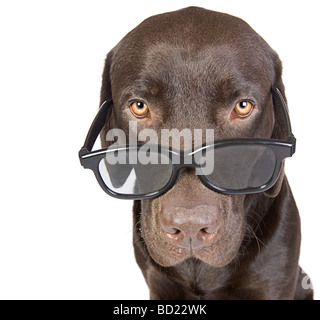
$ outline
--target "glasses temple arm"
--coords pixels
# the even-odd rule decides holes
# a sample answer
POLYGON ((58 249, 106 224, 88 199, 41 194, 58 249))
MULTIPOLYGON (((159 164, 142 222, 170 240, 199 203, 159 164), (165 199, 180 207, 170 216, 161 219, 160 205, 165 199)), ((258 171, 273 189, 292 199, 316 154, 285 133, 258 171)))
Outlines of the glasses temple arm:
POLYGON ((280 90, 277 88, 273 89, 272 87, 272 91, 275 92, 281 103, 283 111, 283 113, 285 117, 286 125, 288 132, 288 137, 294 137, 293 133, 292 132, 291 124, 288 112, 288 108, 284 98, 280 90))
POLYGON ((98 112, 95 117, 91 125, 85 140, 83 147, 80 149, 79 154, 80 156, 88 153, 92 151, 93 146, 100 132, 105 124, 107 115, 107 113, 112 104, 112 100, 105 100, 100 107, 98 112))

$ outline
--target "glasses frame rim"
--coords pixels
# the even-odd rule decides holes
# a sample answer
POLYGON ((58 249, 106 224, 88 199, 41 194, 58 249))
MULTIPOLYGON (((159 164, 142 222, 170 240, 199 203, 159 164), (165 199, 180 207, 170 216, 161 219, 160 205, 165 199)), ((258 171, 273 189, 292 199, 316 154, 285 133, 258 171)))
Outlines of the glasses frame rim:
MULTIPOLYGON (((286 139, 239 138, 218 140, 211 144, 205 144, 192 150, 185 152, 169 147, 158 145, 161 149, 166 148, 168 152, 176 157, 185 158, 186 153, 193 154, 204 148, 219 148, 234 145, 265 145, 272 149, 276 158, 275 168, 272 176, 267 184, 259 188, 249 188, 236 190, 223 188, 217 186, 213 184, 203 175, 197 175, 205 186, 216 192, 224 194, 233 195, 260 193, 269 189, 275 184, 278 179, 281 172, 282 164, 284 159, 291 156, 295 153, 296 145, 296 140, 292 132, 290 120, 286 103, 279 89, 272 89, 271 91, 274 98, 278 98, 282 107, 285 118, 288 135, 286 139)), ((143 195, 133 195, 117 193, 109 188, 104 182, 100 174, 99 167, 100 161, 107 152, 123 149, 140 148, 143 144, 120 146, 112 146, 94 151, 92 151, 93 146, 99 134, 105 123, 106 116, 109 109, 112 105, 112 100, 108 100, 103 102, 90 128, 83 146, 79 152, 79 157, 81 165, 85 168, 91 169, 94 173, 97 180, 101 188, 109 195, 119 199, 139 200, 157 197, 163 194, 173 187, 177 179, 180 170, 184 167, 197 167, 193 161, 191 165, 180 163, 172 163, 172 171, 170 179, 164 187, 156 191, 143 195)))
POLYGON ((221 193, 234 195, 259 193, 267 190, 273 186, 279 177, 283 160, 293 154, 292 141, 273 140, 254 138, 243 138, 237 139, 220 140, 208 145, 207 144, 186 152, 180 151, 170 147, 158 145, 150 145, 150 147, 157 147, 159 155, 165 149, 172 157, 169 159, 176 159, 180 161, 170 161, 172 169, 170 178, 166 184, 159 190, 144 194, 134 195, 118 193, 109 188, 105 183, 100 173, 99 167, 100 161, 104 158, 107 153, 123 150, 139 150, 144 144, 120 146, 112 146, 108 148, 101 149, 86 155, 82 159, 82 165, 86 168, 92 169, 102 189, 110 195, 117 198, 123 199, 138 200, 151 198, 159 196, 171 189, 174 185, 182 168, 196 168, 200 166, 194 160, 194 154, 204 148, 209 149, 216 149, 231 146, 251 145, 252 146, 265 146, 272 150, 276 160, 273 173, 269 180, 263 187, 247 188, 235 190, 221 187, 213 183, 204 175, 197 175, 203 184, 212 190, 221 193), (185 164, 182 160, 191 157, 192 162, 185 164))

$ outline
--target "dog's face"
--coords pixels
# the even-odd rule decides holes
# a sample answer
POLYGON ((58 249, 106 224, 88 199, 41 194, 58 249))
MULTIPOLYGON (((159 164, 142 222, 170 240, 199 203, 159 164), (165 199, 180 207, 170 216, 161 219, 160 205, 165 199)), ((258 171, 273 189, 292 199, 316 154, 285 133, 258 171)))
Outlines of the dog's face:
MULTIPOLYGON (((109 53, 104 74, 101 100, 112 98, 114 105, 101 137, 103 146, 107 146, 104 138, 107 130, 111 128, 121 128, 129 135, 129 121, 137 121, 138 132, 145 128, 152 128, 160 135, 160 129, 214 129, 215 139, 223 139, 233 137, 252 137, 269 138, 275 134, 275 122, 273 101, 270 91, 271 86, 283 87, 281 80, 281 64, 275 52, 243 21, 234 17, 198 8, 190 8, 149 18, 131 32, 109 53)), ((161 266, 172 266, 192 256, 216 267, 227 265, 234 259, 242 242, 247 226, 252 197, 219 194, 205 187, 192 169, 181 169, 175 186, 163 195, 153 199, 142 200, 138 210, 141 241, 145 243, 152 258, 161 266)), ((276 186, 267 196, 275 196, 280 186, 276 186)), ((280 179, 276 185, 282 184, 280 179)))

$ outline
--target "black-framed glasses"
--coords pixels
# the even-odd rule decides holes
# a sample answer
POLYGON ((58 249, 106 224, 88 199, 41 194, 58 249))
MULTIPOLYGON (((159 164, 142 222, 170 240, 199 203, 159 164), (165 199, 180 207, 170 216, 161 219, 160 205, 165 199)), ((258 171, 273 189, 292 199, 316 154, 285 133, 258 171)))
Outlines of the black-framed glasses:
POLYGON ((291 126, 286 104, 280 90, 272 89, 273 98, 280 104, 286 125, 286 136, 285 140, 252 138, 239 138, 220 140, 210 144, 206 144, 189 151, 182 151, 159 145, 148 145, 147 151, 144 145, 113 146, 95 151, 91 151, 94 144, 105 123, 108 110, 112 105, 112 101, 105 101, 101 106, 88 132, 84 145, 79 152, 80 161, 83 167, 91 169, 103 190, 111 196, 122 199, 143 199, 156 197, 168 191, 175 184, 180 168, 191 167, 195 169, 199 178, 205 186, 217 192, 228 194, 250 194, 266 191, 274 185, 279 177, 283 160, 294 155, 296 140, 291 130, 291 126), (139 161, 139 154, 144 155, 149 161, 139 161), (208 165, 212 159, 212 165, 208 165))

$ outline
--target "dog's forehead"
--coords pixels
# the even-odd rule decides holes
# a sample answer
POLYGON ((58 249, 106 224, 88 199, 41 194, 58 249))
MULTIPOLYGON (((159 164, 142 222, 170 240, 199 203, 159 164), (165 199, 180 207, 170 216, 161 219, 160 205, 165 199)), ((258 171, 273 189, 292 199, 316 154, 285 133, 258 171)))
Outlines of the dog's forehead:
POLYGON ((168 87, 170 85, 170 90, 174 95, 181 94, 185 96, 196 95, 205 95, 219 91, 219 87, 227 83, 231 86, 233 81, 246 76, 246 72, 243 68, 244 63, 239 63, 238 58, 238 53, 227 44, 210 45, 212 44, 205 45, 200 49, 193 49, 192 46, 182 46, 174 44, 163 43, 159 43, 151 46, 145 55, 143 64, 140 67, 139 76, 148 78, 149 82, 162 83, 168 87))
MULTIPOLYGON (((125 37, 114 50, 114 57, 111 67, 111 71, 114 89, 118 92, 130 91, 133 82, 142 87, 147 83, 152 86, 154 83, 168 85, 175 84, 181 88, 185 84, 192 84, 192 89, 207 88, 212 92, 216 91, 210 85, 216 85, 241 78, 253 83, 271 83, 273 78, 272 54, 272 50, 264 41, 247 23, 236 17, 199 8, 188 8, 174 12, 155 16, 147 19, 125 37), (262 72, 264 79, 259 78, 262 72)), ((183 91, 192 92, 186 85, 183 91)))

